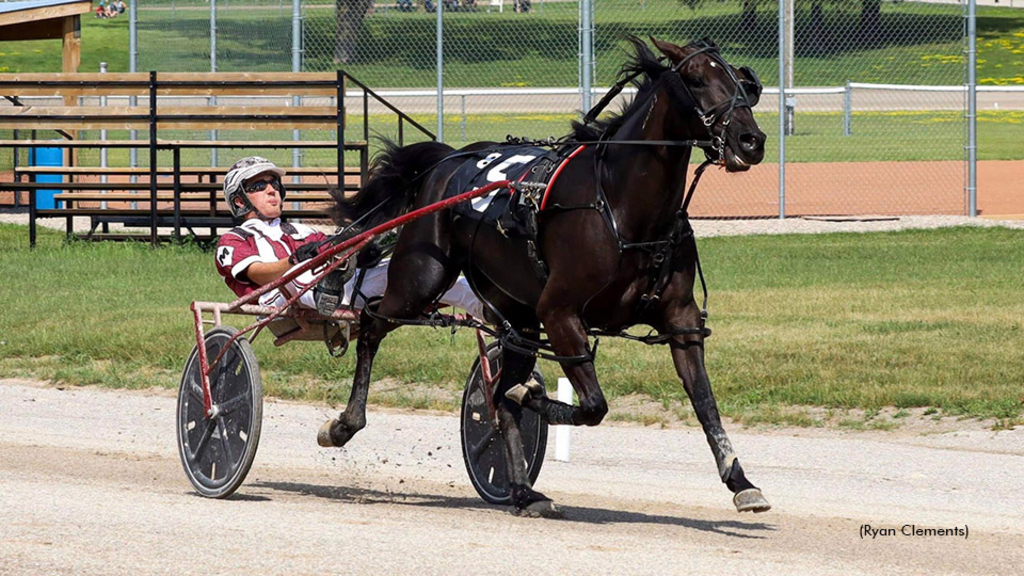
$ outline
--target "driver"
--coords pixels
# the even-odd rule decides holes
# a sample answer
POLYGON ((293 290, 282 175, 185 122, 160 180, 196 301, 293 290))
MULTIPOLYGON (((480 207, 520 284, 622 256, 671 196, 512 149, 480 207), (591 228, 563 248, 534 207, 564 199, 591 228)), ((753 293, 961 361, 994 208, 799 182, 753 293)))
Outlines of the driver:
MULTIPOLYGON (((221 236, 215 253, 217 270, 234 293, 240 297, 280 278, 294 267, 317 255, 321 245, 328 242, 327 236, 303 224, 281 221, 282 207, 286 192, 281 179, 287 173, 264 157, 252 156, 240 160, 232 166, 225 177, 223 187, 225 199, 235 219, 241 221, 240 225, 221 236)), ((453 287, 441 297, 441 303, 461 308, 476 318, 483 319, 483 307, 463 277, 459 277, 453 287)), ((269 306, 282 306, 291 297, 315 281, 314 272, 306 271, 288 283, 261 296, 258 303, 269 306)), ((385 259, 373 267, 363 270, 360 294, 369 300, 383 295, 387 282, 387 268, 389 260, 385 259)), ((340 306, 351 305, 357 274, 346 281, 340 306)), ((316 309, 312 290, 308 290, 298 299, 299 306, 316 309)), ((357 308, 365 305, 365 301, 361 296, 356 303, 357 308)))

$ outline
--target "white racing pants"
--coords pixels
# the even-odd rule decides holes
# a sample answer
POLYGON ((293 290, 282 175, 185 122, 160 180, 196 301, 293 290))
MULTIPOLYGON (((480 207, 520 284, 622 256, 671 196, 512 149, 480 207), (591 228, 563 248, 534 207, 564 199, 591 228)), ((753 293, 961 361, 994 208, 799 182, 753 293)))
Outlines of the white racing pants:
MULTIPOLYGON (((452 287, 439 299, 442 304, 463 309, 474 318, 483 319, 483 306, 473 292, 464 277, 460 276, 452 287)), ((260 297, 260 304, 267 306, 283 306, 292 296, 313 283, 316 278, 311 271, 306 271, 293 280, 276 289, 269 292, 260 297)), ((390 259, 385 259, 375 267, 365 270, 360 292, 367 298, 371 299, 382 296, 387 286, 387 275, 390 259)), ((354 296, 355 283, 363 269, 357 269, 355 274, 345 285, 345 293, 342 303, 343 307, 350 305, 354 296)), ((298 303, 302 307, 315 309, 312 288, 301 296, 298 303)), ((357 297, 356 307, 361 308, 366 304, 362 297, 357 297)))

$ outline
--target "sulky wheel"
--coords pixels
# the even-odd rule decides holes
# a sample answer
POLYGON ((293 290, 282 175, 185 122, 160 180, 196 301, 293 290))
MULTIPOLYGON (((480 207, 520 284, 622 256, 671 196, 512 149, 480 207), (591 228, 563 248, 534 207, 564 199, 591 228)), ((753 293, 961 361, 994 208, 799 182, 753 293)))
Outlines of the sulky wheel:
MULTIPOLYGON (((461 439, 463 455, 470 479, 475 489, 484 500, 493 504, 508 504, 511 500, 508 478, 506 473, 505 450, 500 432, 491 421, 484 388, 484 380, 479 358, 472 367, 463 396, 461 412, 461 439)), ((523 409, 520 427, 529 478, 532 486, 539 475, 546 449, 548 423, 532 410, 523 409)), ((501 367, 500 346, 493 342, 486 351, 493 374, 497 374, 501 367)), ((540 372, 535 370, 533 376, 543 387, 544 383, 540 372)))
MULTIPOLYGON (((198 349, 194 347, 185 366, 178 395, 177 412, 177 435, 179 452, 184 469, 191 483, 201 495, 213 498, 224 498, 234 493, 244 480, 254 460, 260 435, 262 414, 262 384, 256 359, 250 343, 243 337, 234 341, 209 376, 214 414, 209 418, 204 408, 198 349)), ((216 327, 205 335, 208 362, 212 362, 237 330, 230 327, 216 327)))

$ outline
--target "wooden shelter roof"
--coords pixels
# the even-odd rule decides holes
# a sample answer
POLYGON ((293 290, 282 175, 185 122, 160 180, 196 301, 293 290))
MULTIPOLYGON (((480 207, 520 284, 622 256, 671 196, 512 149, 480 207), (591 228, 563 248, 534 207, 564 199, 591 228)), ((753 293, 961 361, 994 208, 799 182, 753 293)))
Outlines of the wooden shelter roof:
POLYGON ((0 41, 54 39, 62 38, 64 34, 64 19, 92 12, 92 0, 28 0, 16 2, 0 2, 0 41))

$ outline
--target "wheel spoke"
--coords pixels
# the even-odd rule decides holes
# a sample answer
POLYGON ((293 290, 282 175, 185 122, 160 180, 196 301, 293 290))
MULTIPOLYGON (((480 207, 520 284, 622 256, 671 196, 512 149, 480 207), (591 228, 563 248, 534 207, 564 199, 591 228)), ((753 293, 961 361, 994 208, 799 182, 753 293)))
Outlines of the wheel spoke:
POLYGON ((231 414, 239 405, 251 400, 251 394, 247 389, 244 393, 230 400, 228 400, 219 404, 220 412, 223 415, 231 414))
POLYGON ((235 460, 229 441, 227 428, 222 417, 218 417, 217 422, 221 439, 221 443, 225 453, 227 460, 226 464, 233 469, 235 465, 235 460))
POLYGON ((202 388, 200 385, 193 381, 190 385, 189 389, 190 393, 193 397, 201 402, 204 400, 204 396, 202 388))
POLYGON ((196 446, 191 455, 191 460, 197 460, 202 452, 204 451, 209 440, 212 436, 213 431, 216 425, 215 421, 210 420, 207 425, 206 429, 196 446))
POLYGON ((487 426, 487 433, 477 442, 469 446, 468 451, 470 459, 476 463, 490 445, 492 441, 497 435, 497 431, 493 427, 487 426))

